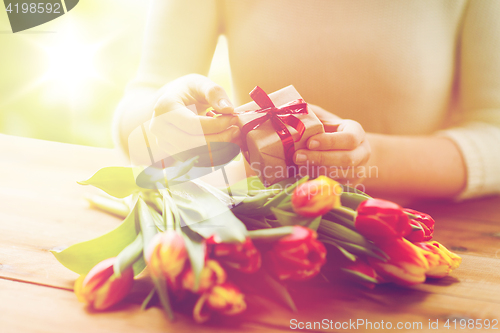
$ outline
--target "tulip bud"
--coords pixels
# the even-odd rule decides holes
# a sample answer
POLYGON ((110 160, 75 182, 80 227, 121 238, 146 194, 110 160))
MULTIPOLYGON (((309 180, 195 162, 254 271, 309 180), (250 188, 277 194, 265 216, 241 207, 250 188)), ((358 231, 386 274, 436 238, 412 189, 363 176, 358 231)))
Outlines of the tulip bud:
POLYGON ((369 262, 376 272, 389 282, 394 282, 404 286, 408 286, 424 282, 426 277, 426 273, 429 268, 428 262, 424 255, 424 251, 411 243, 405 239, 402 238, 394 240, 380 243, 377 246, 391 258, 385 262, 375 258, 368 257, 369 262))
POLYGON ((340 196, 342 192, 342 188, 340 184, 329 177, 324 176, 320 176, 313 180, 305 182, 296 188, 292 196, 292 204, 293 208, 296 213, 306 217, 315 217, 326 214, 330 210, 341 206, 340 200, 340 196))
POLYGON ((206 291, 215 285, 225 283, 227 275, 224 270, 216 260, 207 260, 203 269, 200 275, 200 279, 198 289, 195 289, 195 279, 194 272, 190 266, 182 276, 182 287, 194 293, 202 293, 206 291))
POLYGON ((128 293, 133 285, 134 275, 133 269, 129 267, 122 272, 120 277, 114 276, 113 264, 117 258, 109 258, 99 263, 91 269, 86 276, 81 276, 76 280, 74 288, 75 293, 80 301, 85 303, 97 310, 104 310, 117 303, 123 299, 128 293))
POLYGON ((147 248, 145 257, 151 272, 152 276, 165 278, 174 288, 177 286, 177 278, 182 272, 188 260, 188 254, 182 236, 174 231, 167 231, 156 234, 147 248))
POLYGON ((435 278, 442 278, 450 274, 452 270, 458 268, 460 264, 462 259, 457 255, 451 252, 438 242, 433 241, 431 242, 425 242, 415 243, 416 246, 424 250, 424 254, 429 262, 429 268, 426 274, 428 277, 435 278))
POLYGON ((207 241, 209 256, 217 259, 228 266, 239 271, 246 273, 254 273, 261 267, 261 256, 259 251, 255 247, 250 238, 248 238, 242 243, 219 243, 215 242, 214 237, 210 237, 207 241))
POLYGON ((377 243, 400 238, 409 234, 412 230, 409 219, 400 206, 392 202, 380 199, 368 199, 360 204, 357 209, 357 214, 355 222, 356 229, 365 237, 377 243))
POLYGON ((405 237, 407 239, 412 242, 418 242, 427 241, 431 240, 433 235, 434 227, 435 222, 430 215, 416 211, 411 209, 405 208, 404 211, 413 214, 417 218, 411 219, 410 223, 415 226, 420 227, 420 230, 415 230, 405 237))
POLYGON ((317 233, 313 230, 300 226, 294 226, 292 234, 285 236, 274 243, 270 251, 266 253, 265 257, 268 269, 281 280, 289 279, 298 281, 305 280, 313 277, 319 273, 323 264, 326 262, 326 250, 323 244, 317 240, 317 233))
POLYGON ((246 308, 246 304, 244 298, 244 296, 237 287, 228 283, 215 286, 201 296, 196 303, 193 310, 193 318, 199 323, 205 322, 209 319, 212 312, 217 312, 226 315, 235 315, 243 312, 246 308))

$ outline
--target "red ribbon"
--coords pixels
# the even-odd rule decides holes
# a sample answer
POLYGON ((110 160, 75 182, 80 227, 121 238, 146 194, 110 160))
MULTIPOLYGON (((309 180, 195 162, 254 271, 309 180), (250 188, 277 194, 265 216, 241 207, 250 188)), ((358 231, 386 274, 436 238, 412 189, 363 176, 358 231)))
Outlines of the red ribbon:
POLYGON ((295 165, 293 158, 295 151, 295 147, 293 138, 286 125, 290 126, 297 130, 298 134, 297 138, 294 142, 300 141, 305 130, 305 124, 294 116, 298 114, 307 114, 307 104, 302 99, 298 99, 278 107, 276 107, 269 97, 260 87, 257 86, 251 91, 250 96, 257 104, 261 109, 245 113, 263 113, 263 116, 252 120, 244 125, 241 130, 245 143, 247 134, 251 131, 256 129, 269 120, 282 142, 284 150, 285 161, 287 166, 288 178, 295 175, 295 165), (294 174, 289 174, 292 169, 294 174))

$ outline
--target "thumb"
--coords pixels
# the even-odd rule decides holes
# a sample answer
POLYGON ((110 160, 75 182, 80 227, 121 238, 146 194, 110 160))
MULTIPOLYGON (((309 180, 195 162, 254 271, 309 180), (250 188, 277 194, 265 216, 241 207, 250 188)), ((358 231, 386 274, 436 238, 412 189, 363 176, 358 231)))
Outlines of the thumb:
POLYGON ((224 88, 205 77, 199 81, 198 91, 202 94, 204 98, 216 112, 226 114, 232 114, 234 111, 234 107, 229 98, 224 88))

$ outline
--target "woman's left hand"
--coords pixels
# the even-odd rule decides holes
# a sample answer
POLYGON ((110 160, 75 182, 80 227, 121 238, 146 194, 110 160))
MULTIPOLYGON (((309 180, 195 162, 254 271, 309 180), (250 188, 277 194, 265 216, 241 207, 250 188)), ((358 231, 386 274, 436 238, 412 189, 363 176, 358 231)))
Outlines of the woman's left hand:
POLYGON ((317 106, 309 104, 310 109, 315 113, 323 124, 325 129, 325 133, 315 135, 309 138, 307 144, 308 149, 301 149, 296 151, 294 158, 295 163, 299 166, 307 166, 309 171, 315 176, 322 175, 326 175, 344 184, 357 184, 367 177, 369 170, 365 169, 371 154, 371 148, 364 130, 362 126, 356 121, 340 118, 317 106))

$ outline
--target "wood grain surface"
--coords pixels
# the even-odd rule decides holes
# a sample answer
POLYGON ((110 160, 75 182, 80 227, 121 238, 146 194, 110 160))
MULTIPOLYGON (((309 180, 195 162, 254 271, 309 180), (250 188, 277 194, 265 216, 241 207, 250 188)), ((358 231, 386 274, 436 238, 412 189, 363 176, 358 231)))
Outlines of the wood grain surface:
MULTIPOLYGON (((430 213, 436 220, 435 239, 464 257, 462 264, 449 278, 433 280, 409 289, 388 285, 377 286, 373 291, 342 284, 337 286, 319 281, 292 288, 299 312, 294 314, 280 305, 258 295, 247 295, 249 308, 243 316, 201 326, 194 323, 187 313, 179 313, 175 323, 169 323, 158 307, 152 307, 145 311, 139 309, 139 297, 131 296, 129 300, 104 313, 92 313, 79 303, 72 292, 72 286, 77 275, 59 264, 49 250, 96 237, 116 227, 121 219, 89 208, 83 197, 88 193, 98 193, 96 189, 78 185, 75 181, 87 179, 102 166, 125 165, 127 161, 114 150, 72 145, 0 135, 0 332, 219 332, 252 331, 273 332, 290 331, 291 320, 306 322, 320 322, 324 319, 341 322, 360 319, 373 322, 423 322, 423 331, 428 331, 428 321, 439 320, 441 331, 455 331, 441 327, 447 319, 500 319, 500 198, 494 197, 460 203, 438 202, 416 203, 413 208, 430 213)), ((136 294, 142 296, 139 284, 136 294)), ((326 331, 317 327, 316 331, 326 331)))

